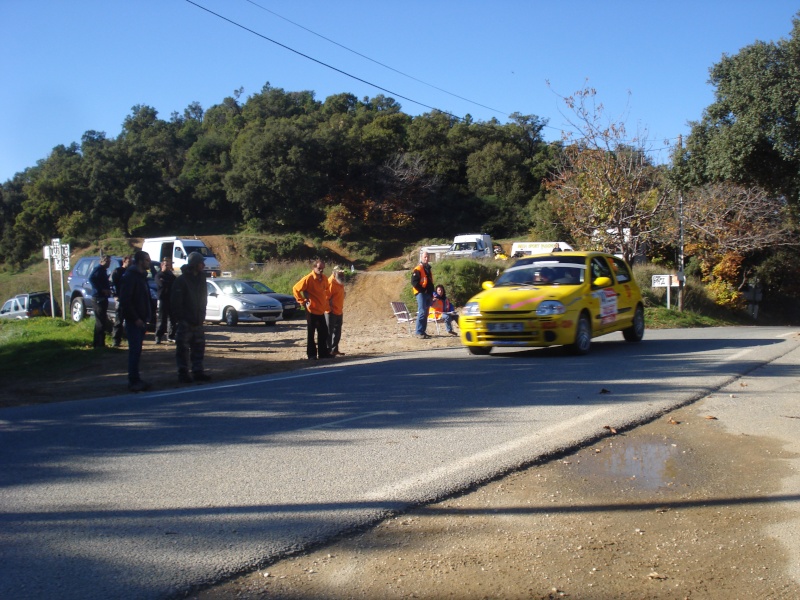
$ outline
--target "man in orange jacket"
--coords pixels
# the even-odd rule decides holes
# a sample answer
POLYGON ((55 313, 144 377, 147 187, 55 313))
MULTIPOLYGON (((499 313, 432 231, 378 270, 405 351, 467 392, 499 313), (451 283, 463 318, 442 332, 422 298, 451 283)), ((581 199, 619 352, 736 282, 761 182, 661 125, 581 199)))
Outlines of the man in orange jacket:
POLYGON ((343 355, 344 353, 339 350, 339 344, 341 337, 343 318, 343 308, 345 296, 343 273, 339 267, 335 267, 331 276, 328 280, 330 289, 330 309, 325 316, 329 334, 328 341, 329 350, 333 356, 343 355))
POLYGON ((429 309, 432 301, 433 292, 435 290, 431 268, 429 264, 429 252, 423 251, 421 255, 420 262, 412 272, 411 283, 417 303, 417 313, 415 337, 422 339, 428 339, 430 336, 426 333, 429 309))
POLYGON ((328 329, 326 323, 325 314, 330 308, 330 290, 328 281, 324 274, 325 262, 317 258, 313 264, 312 272, 296 283, 293 288, 293 294, 298 303, 305 307, 307 322, 307 355, 309 360, 332 358, 328 345, 328 329), (315 331, 317 339, 315 343, 315 331))

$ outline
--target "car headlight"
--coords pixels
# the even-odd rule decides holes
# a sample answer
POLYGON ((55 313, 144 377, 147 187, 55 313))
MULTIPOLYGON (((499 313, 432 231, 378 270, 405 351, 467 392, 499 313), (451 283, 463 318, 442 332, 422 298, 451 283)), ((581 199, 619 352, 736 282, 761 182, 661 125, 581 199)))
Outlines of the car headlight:
POLYGON ((256 305, 248 302, 244 301, 240 302, 242 308, 245 309, 252 309, 256 308, 256 305))
POLYGON ((478 302, 468 302, 463 309, 462 314, 466 316, 480 316, 480 311, 478 302))
POLYGON ((564 314, 566 311, 566 307, 561 302, 552 300, 544 301, 537 306, 536 314, 539 316, 547 316, 564 314))

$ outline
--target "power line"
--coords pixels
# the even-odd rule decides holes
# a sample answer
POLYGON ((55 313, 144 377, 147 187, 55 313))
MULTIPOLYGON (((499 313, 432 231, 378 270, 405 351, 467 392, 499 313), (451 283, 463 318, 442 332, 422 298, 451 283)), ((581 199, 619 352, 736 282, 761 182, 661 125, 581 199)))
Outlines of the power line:
POLYGON ((300 56, 339 73, 380 90, 418 105, 441 113, 459 120, 463 120, 463 118, 446 111, 428 105, 397 93, 344 71, 310 56, 296 50, 286 45, 276 41, 245 26, 190 0, 185 1, 231 24, 294 53, 300 56))
POLYGON ((449 95, 469 103, 489 110, 501 114, 508 115, 510 113, 484 105, 444 89, 401 71, 374 59, 320 34, 277 13, 267 8, 260 5, 252 0, 243 0, 291 24, 347 51, 387 69, 449 95))

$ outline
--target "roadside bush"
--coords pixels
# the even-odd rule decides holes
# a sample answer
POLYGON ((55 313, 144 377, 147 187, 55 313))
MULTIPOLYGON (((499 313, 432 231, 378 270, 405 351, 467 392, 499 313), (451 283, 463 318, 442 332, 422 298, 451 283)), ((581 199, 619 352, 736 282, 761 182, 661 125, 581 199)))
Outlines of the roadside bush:
MULTIPOLYGON (((431 264, 434 283, 443 285, 449 298, 457 307, 461 307, 473 296, 482 290, 481 285, 484 281, 493 281, 504 270, 506 263, 500 265, 498 261, 488 260, 458 259, 454 260, 443 260, 431 264)), ((417 304, 410 285, 403 290, 403 299, 412 311, 417 304)))

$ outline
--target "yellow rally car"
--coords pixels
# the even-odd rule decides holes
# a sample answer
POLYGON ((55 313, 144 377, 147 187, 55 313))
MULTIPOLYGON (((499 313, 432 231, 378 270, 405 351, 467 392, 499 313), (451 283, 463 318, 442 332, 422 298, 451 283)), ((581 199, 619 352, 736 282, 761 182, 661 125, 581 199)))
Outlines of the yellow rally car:
POLYGON ((466 304, 459 317, 460 339, 473 355, 487 355, 495 346, 536 347, 566 344, 573 353, 581 355, 589 352, 592 338, 621 330, 626 341, 637 342, 643 338, 645 326, 641 293, 626 262, 616 256, 599 252, 560 252, 519 259, 494 282, 484 282, 482 291, 466 304))

